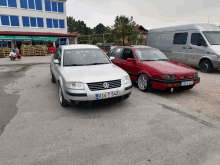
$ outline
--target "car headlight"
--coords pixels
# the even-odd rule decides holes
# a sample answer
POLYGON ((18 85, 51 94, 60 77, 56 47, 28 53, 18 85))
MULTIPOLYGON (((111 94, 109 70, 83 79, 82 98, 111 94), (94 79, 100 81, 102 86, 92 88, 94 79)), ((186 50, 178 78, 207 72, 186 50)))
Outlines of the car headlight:
POLYGON ((165 79, 176 79, 176 75, 162 75, 162 78, 165 79))
POLYGON ((84 86, 82 82, 67 82, 65 86, 66 88, 79 90, 83 90, 84 88, 84 86))
POLYGON ((216 55, 218 59, 220 59, 220 55, 216 55))
POLYGON ((125 84, 131 83, 131 81, 129 75, 126 76, 122 78, 122 83, 125 84))
POLYGON ((198 78, 198 72, 195 72, 194 75, 194 77, 198 78))

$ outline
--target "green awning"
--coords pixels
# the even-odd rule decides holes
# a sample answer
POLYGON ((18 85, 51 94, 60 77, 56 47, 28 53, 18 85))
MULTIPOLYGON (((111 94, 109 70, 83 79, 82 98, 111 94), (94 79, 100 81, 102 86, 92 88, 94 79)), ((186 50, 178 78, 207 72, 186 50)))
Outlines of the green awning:
POLYGON ((57 38, 55 37, 36 37, 34 36, 31 38, 35 41, 57 41, 57 38))
POLYGON ((15 38, 12 36, 0 36, 0 41, 7 41, 5 42, 10 41, 11 41, 15 38))
POLYGON ((32 41, 32 38, 28 36, 16 36, 15 39, 15 41, 32 41))

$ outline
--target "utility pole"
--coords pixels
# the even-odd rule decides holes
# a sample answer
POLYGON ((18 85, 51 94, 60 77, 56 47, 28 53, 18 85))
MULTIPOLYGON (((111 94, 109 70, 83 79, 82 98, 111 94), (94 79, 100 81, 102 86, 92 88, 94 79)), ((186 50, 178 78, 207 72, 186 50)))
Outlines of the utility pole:
POLYGON ((208 17, 208 25, 209 23, 209 15, 208 17))

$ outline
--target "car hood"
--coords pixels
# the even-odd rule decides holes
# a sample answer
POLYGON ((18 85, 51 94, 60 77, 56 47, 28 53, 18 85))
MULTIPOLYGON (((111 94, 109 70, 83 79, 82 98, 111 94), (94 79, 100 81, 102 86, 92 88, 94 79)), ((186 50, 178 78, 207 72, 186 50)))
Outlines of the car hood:
POLYGON ((220 54, 220 45, 212 45, 212 49, 213 47, 215 52, 216 50, 218 54, 219 52, 220 54))
POLYGON ((141 62, 144 66, 148 66, 147 67, 162 73, 167 74, 180 74, 194 72, 194 70, 192 69, 181 66, 177 66, 179 65, 173 63, 170 61, 143 61, 145 62, 141 62))
POLYGON ((69 81, 73 81, 87 83, 94 82, 107 81, 119 79, 123 79, 121 78, 128 75, 124 70, 113 64, 103 64, 101 65, 97 65, 81 66, 77 66, 63 67, 63 69, 67 76, 69 80, 69 81))

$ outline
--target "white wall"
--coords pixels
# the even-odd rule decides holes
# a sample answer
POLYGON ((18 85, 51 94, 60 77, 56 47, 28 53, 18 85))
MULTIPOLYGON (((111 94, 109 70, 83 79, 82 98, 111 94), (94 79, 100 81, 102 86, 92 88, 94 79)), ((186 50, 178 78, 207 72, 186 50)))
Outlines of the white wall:
MULTIPOLYGON (((59 1, 62 2, 63 2, 64 9, 64 13, 58 13, 45 11, 45 7, 44 0, 42 0, 42 9, 41 11, 37 10, 33 10, 25 9, 20 8, 20 0, 17 0, 17 8, 6 7, 0 6, 0 14, 9 15, 14 15, 19 16, 19 27, 0 26, 0 31, 11 31, 30 32, 43 32, 62 33, 67 34, 67 30, 66 9, 66 2, 64 2, 61 0, 59 1), (22 18, 22 16, 35 17, 39 17, 44 18, 44 28, 32 27, 23 27, 22 18), (46 22, 46 18, 62 19, 65 20, 65 28, 59 29, 51 28, 47 28, 46 22)), ((57 1, 59 0, 55 0, 53 1, 57 1)))

